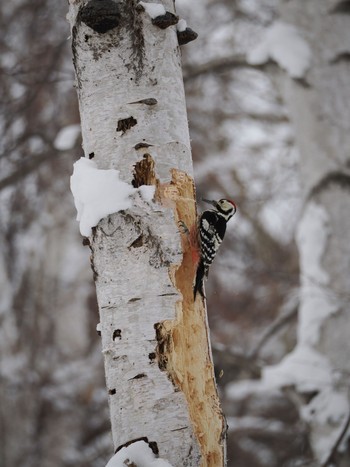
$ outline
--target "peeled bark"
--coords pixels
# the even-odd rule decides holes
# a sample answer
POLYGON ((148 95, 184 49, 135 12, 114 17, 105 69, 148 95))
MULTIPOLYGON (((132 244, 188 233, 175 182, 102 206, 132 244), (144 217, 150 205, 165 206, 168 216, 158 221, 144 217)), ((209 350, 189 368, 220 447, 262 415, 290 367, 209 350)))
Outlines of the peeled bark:
MULTIPOLYGON (((180 235, 177 224, 180 219, 190 226, 196 221, 195 195, 180 54, 175 27, 171 26, 161 29, 142 7, 133 1, 91 1, 83 7, 83 2, 70 0, 69 18, 72 28, 72 48, 77 81, 85 157, 93 158, 100 169, 118 168, 122 179, 134 186, 155 185, 154 201, 147 202, 137 193, 133 199, 133 207, 102 219, 89 239, 100 314, 102 341, 114 445, 117 449, 137 439, 146 439, 159 454, 175 466, 219 466, 224 464, 225 421, 220 408, 213 370, 205 305, 199 298, 194 304, 192 288, 194 269, 188 241, 180 235)), ((164 3, 166 11, 174 13, 171 0, 164 3)))

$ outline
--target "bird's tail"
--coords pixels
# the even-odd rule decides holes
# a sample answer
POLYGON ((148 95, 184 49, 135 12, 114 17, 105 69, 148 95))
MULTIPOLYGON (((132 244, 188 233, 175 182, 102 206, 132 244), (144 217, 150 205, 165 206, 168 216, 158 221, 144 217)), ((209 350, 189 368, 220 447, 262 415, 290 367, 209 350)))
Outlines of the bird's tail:
POLYGON ((203 286, 204 288, 204 278, 207 274, 207 269, 204 264, 201 258, 200 260, 197 268, 194 289, 194 301, 196 298, 197 292, 204 298, 205 298, 204 291, 203 286))

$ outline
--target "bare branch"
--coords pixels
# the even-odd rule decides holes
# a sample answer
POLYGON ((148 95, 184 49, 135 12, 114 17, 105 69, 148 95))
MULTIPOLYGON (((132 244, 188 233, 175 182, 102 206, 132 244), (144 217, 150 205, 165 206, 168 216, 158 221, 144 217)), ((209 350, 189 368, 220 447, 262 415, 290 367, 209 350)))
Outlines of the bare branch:
POLYGON ((294 318, 296 317, 298 310, 299 301, 297 297, 292 296, 283 307, 284 309, 280 315, 273 321, 269 327, 265 329, 257 343, 253 349, 249 353, 249 358, 256 359, 261 350, 271 338, 274 335, 294 318))
POLYGON ((244 54, 237 54, 230 57, 225 57, 212 60, 205 63, 194 66, 184 66, 183 70, 184 76, 184 81, 186 82, 196 78, 199 76, 214 73, 230 70, 234 68, 244 68, 262 70, 266 68, 267 64, 257 65, 253 65, 248 63, 244 54))
POLYGON ((277 123, 288 122, 289 120, 288 116, 282 114, 266 112, 247 112, 243 111, 233 112, 228 112, 221 110, 216 111, 211 111, 211 115, 214 117, 215 121, 227 119, 232 120, 240 120, 247 119, 257 121, 263 121, 269 123, 277 123))

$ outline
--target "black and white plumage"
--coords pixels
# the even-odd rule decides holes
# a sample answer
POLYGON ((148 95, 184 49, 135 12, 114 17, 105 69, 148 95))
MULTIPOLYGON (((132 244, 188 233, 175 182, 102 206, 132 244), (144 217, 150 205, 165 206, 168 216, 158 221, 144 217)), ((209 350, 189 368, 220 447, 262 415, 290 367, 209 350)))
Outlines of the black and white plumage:
POLYGON ((236 212, 236 206, 233 201, 226 199, 221 199, 218 201, 202 200, 214 206, 214 209, 207 210, 202 213, 199 219, 198 231, 200 255, 199 261, 196 273, 196 277, 194 287, 194 299, 196 299, 197 292, 204 298, 203 282, 205 277, 208 277, 209 268, 213 261, 225 235, 227 223, 236 212))

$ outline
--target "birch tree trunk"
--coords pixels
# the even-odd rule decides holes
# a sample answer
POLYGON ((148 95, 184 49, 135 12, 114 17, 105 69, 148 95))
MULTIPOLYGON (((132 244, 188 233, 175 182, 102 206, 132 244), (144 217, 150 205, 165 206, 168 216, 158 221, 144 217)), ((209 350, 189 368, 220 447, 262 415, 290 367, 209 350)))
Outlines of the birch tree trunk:
MULTIPOLYGON (((79 0, 70 0, 69 20, 71 24, 73 57, 76 73, 85 157, 93 158, 100 169, 119 169, 122 180, 135 186, 153 185, 157 188, 153 202, 144 201, 139 195, 134 197, 132 209, 115 213, 101 220, 89 240, 100 314, 103 350, 114 446, 116 450, 128 443, 141 438, 146 439, 159 454, 175 466, 219 466, 224 464, 225 421, 220 408, 213 370, 205 305, 198 299, 194 305, 192 287, 194 271, 188 243, 179 234, 177 223, 180 219, 191 226, 196 220, 195 195, 180 54, 175 25, 161 29, 143 8, 132 0, 93 0, 87 3, 79 0)), ((173 1, 165 0, 163 4, 167 11, 174 14, 173 1)))
POLYGON ((281 3, 281 15, 283 20, 296 26, 311 45, 312 63, 304 83, 293 80, 284 74, 281 83, 282 90, 295 130, 296 141, 300 151, 300 171, 303 184, 304 205, 299 224, 297 239, 300 254, 301 302, 299 313, 298 345, 290 359, 297 363, 299 374, 296 378, 300 392, 308 394, 308 402, 302 408, 302 413, 310 425, 312 445, 316 456, 322 465, 328 465, 328 461, 335 461, 337 466, 349 465, 349 455, 345 453, 338 458, 337 450, 340 439, 349 421, 349 406, 348 389, 350 385, 350 317, 349 305, 350 249, 349 235, 350 229, 350 174, 349 170, 350 126, 350 65, 349 61, 350 45, 349 8, 345 8, 345 2, 318 0, 297 0, 281 3))

